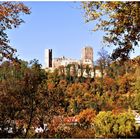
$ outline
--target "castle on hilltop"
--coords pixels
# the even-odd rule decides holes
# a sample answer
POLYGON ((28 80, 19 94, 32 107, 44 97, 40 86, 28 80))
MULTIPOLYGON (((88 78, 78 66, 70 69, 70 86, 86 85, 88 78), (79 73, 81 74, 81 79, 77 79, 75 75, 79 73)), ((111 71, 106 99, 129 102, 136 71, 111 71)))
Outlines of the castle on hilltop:
POLYGON ((99 77, 101 77, 101 73, 99 69, 97 69, 95 70, 93 66, 94 66, 93 61, 93 48, 89 46, 85 46, 87 47, 82 48, 81 59, 79 60, 74 59, 65 57, 65 56, 60 57, 56 58, 51 57, 53 56, 52 53, 52 49, 45 49, 45 70, 48 71, 48 70, 52 72, 56 69, 59 69, 61 72, 61 68, 62 68, 64 73, 66 74, 68 69, 70 68, 71 75, 76 69, 77 73, 77 76, 91 77, 91 78, 95 76, 95 75, 99 77))
POLYGON ((92 68, 93 66, 93 48, 89 46, 87 46, 83 48, 82 49, 81 59, 79 60, 74 59, 70 58, 67 58, 64 56, 57 58, 52 58, 52 49, 45 49, 45 66, 47 69, 51 68, 53 69, 61 67, 59 66, 63 66, 65 67, 70 64, 81 65, 87 65, 92 68))

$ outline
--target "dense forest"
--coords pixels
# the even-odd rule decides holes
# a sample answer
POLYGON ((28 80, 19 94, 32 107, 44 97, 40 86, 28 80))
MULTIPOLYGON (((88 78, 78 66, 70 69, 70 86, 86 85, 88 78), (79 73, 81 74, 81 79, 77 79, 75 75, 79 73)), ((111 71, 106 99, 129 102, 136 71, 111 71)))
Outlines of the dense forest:
POLYGON ((140 101, 139 103, 140 95, 140 56, 123 63, 118 61, 112 62, 108 65, 102 61, 101 61, 100 65, 94 67, 101 70, 104 67, 103 75, 101 77, 87 78, 76 76, 76 73, 66 74, 62 74, 62 68, 57 69, 53 72, 45 72, 41 67, 37 60, 34 60, 29 63, 21 60, 18 64, 10 61, 6 61, 1 64, 0 71, 0 95, 1 129, 1 137, 12 137, 16 138, 23 137, 32 138, 36 137, 49 138, 120 138, 138 137, 140 130, 138 125, 136 124, 133 109, 140 113, 140 101), (48 124, 48 131, 45 131, 39 135, 36 134, 33 128, 45 123, 48 124), (11 121, 14 121, 14 133, 9 134, 3 129, 6 127, 11 126, 11 121), (64 119, 69 117, 74 117, 77 119, 76 124, 74 122, 70 123, 66 123, 64 119), (21 132, 22 128, 26 128, 27 129, 26 133, 21 132))
POLYGON ((0 138, 140 138, 140 127, 135 118, 138 113, 140 113, 140 55, 132 59, 129 58, 130 52, 138 45, 140 37, 140 21, 139 23, 140 6, 140 2, 84 2, 82 3, 87 22, 98 20, 97 29, 103 30, 108 33, 104 37, 104 39, 110 46, 116 46, 116 48, 113 52, 111 58, 107 55, 103 55, 102 51, 98 53, 100 57, 94 65, 92 69, 87 66, 77 66, 82 72, 84 68, 88 76, 86 77, 77 75, 77 70, 75 65, 68 65, 66 68, 60 67, 52 72, 50 71, 45 71, 36 59, 29 62, 17 58, 15 54, 16 50, 10 45, 7 33, 7 29, 14 29, 24 22, 20 17, 20 14, 29 14, 31 13, 30 9, 20 2, 0 2, 0 82, 0 138), (101 76, 97 76, 96 72, 91 79, 90 72, 100 70, 101 76), (103 16, 108 14, 108 19, 103 16), (73 71, 70 71, 70 67, 73 67, 73 71), (36 129, 40 127, 40 132, 36 129))

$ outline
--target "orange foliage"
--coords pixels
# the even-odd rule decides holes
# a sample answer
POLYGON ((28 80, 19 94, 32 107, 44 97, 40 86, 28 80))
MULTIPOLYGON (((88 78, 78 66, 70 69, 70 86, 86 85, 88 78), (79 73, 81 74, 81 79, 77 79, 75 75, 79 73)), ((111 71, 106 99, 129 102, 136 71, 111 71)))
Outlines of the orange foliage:
POLYGON ((121 113, 126 112, 126 109, 125 109, 121 107, 117 107, 113 109, 112 112, 114 115, 117 115, 121 113))
POLYGON ((82 122, 81 123, 84 121, 85 122, 93 122, 91 121, 95 118, 96 114, 96 111, 92 109, 88 108, 79 113, 79 115, 77 115, 78 122, 82 122))

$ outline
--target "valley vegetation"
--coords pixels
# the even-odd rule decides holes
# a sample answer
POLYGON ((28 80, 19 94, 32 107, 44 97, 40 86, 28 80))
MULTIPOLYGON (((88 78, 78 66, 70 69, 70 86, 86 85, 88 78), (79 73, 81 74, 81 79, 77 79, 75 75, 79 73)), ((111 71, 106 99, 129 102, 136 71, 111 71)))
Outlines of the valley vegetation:
MULTIPOLYGON (((101 76, 99 77, 95 74, 93 78, 90 77, 78 76, 76 69, 70 74, 69 68, 75 65, 70 65, 66 68, 67 72, 64 74, 64 67, 60 67, 53 72, 45 71, 36 59, 29 62, 19 59, 14 55, 15 49, 9 45, 8 37, 6 33, 6 29, 12 29, 20 25, 23 21, 20 17, 20 13, 30 14, 30 10, 26 6, 21 3, 5 2, 0 2, 0 11, 1 29, 0 48, 1 53, 0 76, 0 137, 3 138, 136 138, 140 136, 140 127, 135 120, 134 110, 140 113, 140 55, 133 59, 128 59, 128 57, 129 51, 134 47, 128 48, 128 43, 132 44, 133 39, 129 40, 132 42, 126 42, 125 50, 123 52, 119 49, 113 58, 122 58, 117 60, 111 59, 102 49, 99 53, 99 58, 94 66, 94 70, 100 70, 101 76), (39 126, 43 127, 43 124, 47 124, 47 130, 39 133, 34 132, 35 128, 39 126), (13 133, 8 133, 9 128, 12 128, 13 133), (74 120, 69 121, 67 120, 74 117, 74 120), (25 127, 27 131, 24 131, 25 127)), ((95 7, 99 8, 102 4, 110 10, 107 4, 112 4, 112 8, 118 8, 122 3, 117 2, 107 3, 97 3, 95 7)), ((90 75, 91 68, 86 67, 86 72, 90 75)), ((126 39, 133 36, 131 35, 127 34, 126 39)), ((133 4, 133 2, 126 2, 126 4, 133 4)), ((87 5, 92 9, 91 7, 94 3, 87 5)), ((127 31, 122 29, 123 30, 119 35, 127 31)), ((83 66, 77 66, 82 70, 83 66)), ((139 26, 136 19, 137 29, 139 26)), ((121 46, 124 42, 119 42, 121 46)), ((136 3, 135 7, 140 5, 136 3)), ((124 6, 125 8, 125 2, 123 2, 124 6)), ((136 34, 135 39, 139 33, 136 34)), ((107 23, 105 24, 109 25, 111 24, 107 23)), ((113 29, 111 32, 115 32, 113 29)), ((117 34, 113 36, 119 36, 117 34)), ((123 13, 120 11, 116 11, 118 12, 123 13)))

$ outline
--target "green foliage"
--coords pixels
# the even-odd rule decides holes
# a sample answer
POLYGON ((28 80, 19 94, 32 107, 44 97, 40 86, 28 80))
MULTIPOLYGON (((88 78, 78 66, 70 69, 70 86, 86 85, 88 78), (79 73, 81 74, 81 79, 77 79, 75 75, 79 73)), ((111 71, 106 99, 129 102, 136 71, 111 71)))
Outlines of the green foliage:
POLYGON ((103 111, 99 113, 96 117, 94 121, 94 125, 96 132, 96 137, 100 137, 100 136, 104 138, 112 138, 112 137, 116 138, 120 138, 127 137, 125 138, 134 137, 136 135, 137 127, 135 123, 135 120, 133 114, 130 112, 125 112, 117 114, 113 114, 111 111, 105 112, 103 112, 103 111))
POLYGON ((139 111, 140 113, 140 93, 136 94, 133 100, 132 104, 132 108, 134 108, 134 109, 139 111))

